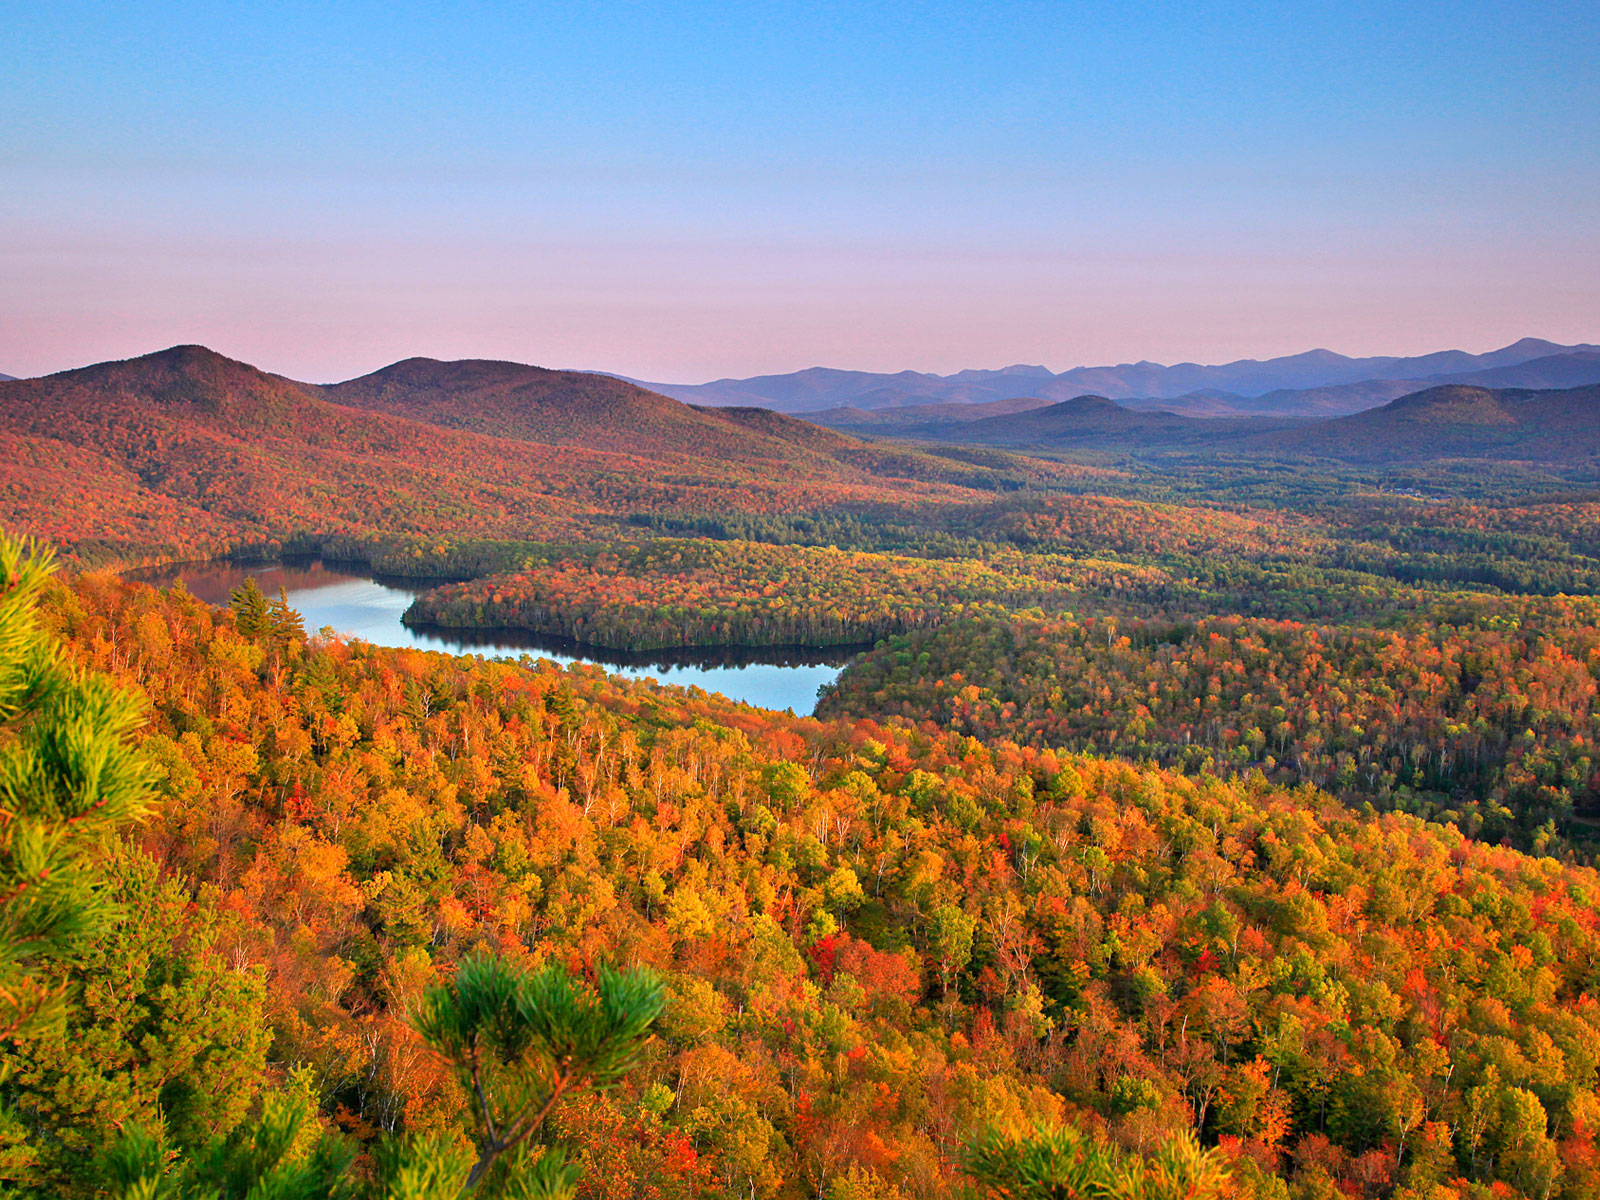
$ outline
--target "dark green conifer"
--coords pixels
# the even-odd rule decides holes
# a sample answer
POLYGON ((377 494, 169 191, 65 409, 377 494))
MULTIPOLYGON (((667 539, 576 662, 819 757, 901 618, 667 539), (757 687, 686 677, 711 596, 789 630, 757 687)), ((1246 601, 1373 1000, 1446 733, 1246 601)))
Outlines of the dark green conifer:
POLYGON ((127 737, 143 720, 140 704, 105 678, 66 665, 39 622, 37 606, 53 564, 49 549, 0 534, 0 1047, 35 1034, 61 1013, 62 985, 43 976, 46 963, 70 957, 85 939, 113 919, 115 908, 98 890, 90 856, 110 832, 139 814, 147 804, 149 772, 127 737))
MULTIPOLYGON (((600 970, 595 990, 580 989, 565 969, 555 962, 534 973, 498 957, 479 955, 463 961, 451 982, 430 988, 415 1024, 426 1041, 450 1062, 474 1116, 479 1155, 464 1184, 469 1192, 518 1154, 562 1097, 584 1090, 609 1088, 637 1064, 666 999, 662 984, 649 972, 600 970)), ((518 1170, 518 1193, 555 1198, 572 1195, 578 1173, 558 1151, 547 1150, 537 1161, 518 1170)))
POLYGON ((268 601, 267 629, 275 643, 284 648, 306 641, 303 616, 289 604, 285 590, 280 586, 278 596, 268 601))
POLYGON ((249 637, 255 637, 271 631, 271 615, 268 601, 253 577, 248 577, 243 584, 232 591, 229 608, 235 616, 236 626, 240 633, 249 637))

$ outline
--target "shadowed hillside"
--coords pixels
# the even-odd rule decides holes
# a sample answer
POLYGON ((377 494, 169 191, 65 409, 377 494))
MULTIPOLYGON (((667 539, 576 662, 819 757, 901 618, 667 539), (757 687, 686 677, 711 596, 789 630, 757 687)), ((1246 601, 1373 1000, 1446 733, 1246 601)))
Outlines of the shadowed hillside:
POLYGON ((1004 401, 980 407, 999 414, 971 419, 947 411, 947 405, 873 413, 855 421, 837 411, 832 420, 855 431, 888 436, 1033 449, 1129 449, 1233 441, 1289 424, 1285 419, 1216 419, 1185 417, 1166 411, 1133 410, 1103 396, 1087 395, 1052 404, 1034 400, 1018 411, 1003 411, 1005 406, 1020 405, 1020 401, 1004 401))
POLYGON ((1044 445, 1136 437, 1152 438, 1165 441, 1181 436, 1194 422, 1167 412, 1135 412, 1101 395, 1082 395, 1059 403, 1018 413, 984 418, 966 425, 960 435, 978 442, 1018 445, 1044 445))
POLYGON ((806 414, 807 420, 832 428, 891 435, 958 422, 962 423, 1027 411, 1047 406, 1051 401, 1037 397, 1018 397, 975 403, 944 402, 875 409, 854 406, 845 406, 806 414))
POLYGON ((1419 391, 1362 413, 1256 439, 1251 447, 1355 461, 1379 463, 1456 458, 1505 458, 1574 466, 1600 461, 1600 385, 1550 391, 1498 390, 1451 384, 1419 391))
MULTIPOLYGON (((795 446, 810 440, 803 423, 778 416, 763 426, 744 418, 698 409, 610 376, 481 360, 441 361, 414 357, 359 378, 324 388, 324 395, 339 404, 498 437, 635 454, 674 453, 763 459, 792 457, 795 446)), ((830 434, 836 448, 847 440, 830 434)))

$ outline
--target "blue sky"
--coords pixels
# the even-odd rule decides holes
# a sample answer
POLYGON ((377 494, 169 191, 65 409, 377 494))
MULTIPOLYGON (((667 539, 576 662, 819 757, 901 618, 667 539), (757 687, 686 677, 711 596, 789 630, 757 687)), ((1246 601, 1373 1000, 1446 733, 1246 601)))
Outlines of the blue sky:
POLYGON ((1350 354, 1486 348, 1525 335, 1600 340, 1600 6, 1589 4, 1238 5, 846 4, 649 5, 12 3, 0 15, 8 59, 0 89, 0 370, 29 374, 193 340, 305 379, 342 378, 409 354, 494 356, 679 381, 826 365, 896 369, 1271 356, 1323 344, 1350 354))

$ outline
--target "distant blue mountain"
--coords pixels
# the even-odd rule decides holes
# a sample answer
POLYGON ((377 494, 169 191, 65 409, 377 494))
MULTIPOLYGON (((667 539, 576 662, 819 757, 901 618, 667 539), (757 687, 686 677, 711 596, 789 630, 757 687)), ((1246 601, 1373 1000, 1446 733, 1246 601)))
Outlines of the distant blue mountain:
POLYGON ((1527 338, 1483 355, 1452 350, 1412 357, 1349 357, 1323 349, 1267 360, 1242 360, 1220 365, 1139 363, 1075 368, 1055 374, 1043 366, 1016 365, 995 370, 966 370, 947 376, 920 372, 876 373, 816 367, 792 373, 687 385, 628 380, 674 398, 699 405, 750 405, 799 414, 841 407, 869 410, 915 405, 980 403, 1024 397, 1063 401, 1089 392, 1112 399, 1252 399, 1269 393, 1338 387, 1375 381, 1429 380, 1511 368, 1539 359, 1600 352, 1597 344, 1561 345, 1541 339, 1527 338))

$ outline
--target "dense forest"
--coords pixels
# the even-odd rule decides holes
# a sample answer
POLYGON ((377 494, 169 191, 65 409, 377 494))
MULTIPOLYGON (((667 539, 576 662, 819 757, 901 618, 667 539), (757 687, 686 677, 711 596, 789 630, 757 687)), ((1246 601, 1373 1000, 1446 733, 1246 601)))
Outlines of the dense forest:
POLYGON ((1492 846, 1402 813, 1363 816, 1310 787, 1284 791, 1259 776, 1227 782, 898 721, 794 719, 578 668, 569 671, 304 639, 292 613, 245 598, 222 614, 188 597, 97 576, 49 593, 43 616, 73 662, 106 674, 149 704, 138 746, 154 777, 152 814, 100 866, 128 917, 91 952, 46 969, 74 1001, 47 1033, 8 1044, 3 1092, 13 1131, 4 1169, 19 1186, 90 1195, 108 1167, 91 1152, 132 1127, 156 1131, 176 1162, 294 1103, 314 1108, 350 1179, 381 1179, 396 1136, 465 1154, 474 1112, 417 1028, 433 981, 484 952, 588 975, 603 962, 651 969, 664 987, 656 1034, 618 1085, 555 1105, 548 1132, 569 1146, 580 1195, 939 1196, 968 1178, 1005 1190, 1005 1169, 1075 1162, 1160 1195, 1320 1196, 1344 1193, 1591 1195, 1600 1183, 1592 1133, 1600 1122, 1600 875, 1492 846))
POLYGON ((955 560, 730 541, 661 539, 615 551, 577 548, 546 557, 524 559, 521 570, 435 588, 418 599, 405 616, 408 622, 459 628, 518 628, 620 650, 686 646, 856 644, 986 611, 1001 612, 1044 605, 1057 609, 1089 589, 1125 587, 1147 573, 1123 563, 1005 553, 955 560))
POLYGON ((1402 627, 1331 626, 1235 617, 1212 617, 1193 622, 1048 619, 980 620, 891 640, 853 667, 823 701, 821 712, 895 714, 968 733, 1153 761, 1201 774, 1261 771, 1285 786, 1308 781, 1348 799, 1454 821, 1470 833, 1553 852, 1568 834, 1584 845, 1600 812, 1600 711, 1595 703, 1600 664, 1600 610, 1592 601, 1492 602, 1458 602, 1402 627))
POLYGON ((696 410, 612 379, 499 364, 410 361, 343 386, 305 386, 190 347, 0 388, 0 523, 42 544, 0 543, 0 1195, 168 1200, 487 1196, 907 1200, 945 1196, 1465 1200, 1600 1196, 1600 607, 1600 498, 1581 472, 1534 460, 1336 464, 1117 450, 1026 456, 992 448, 864 442, 762 410, 696 410), (619 650, 867 645, 807 719, 581 667, 390 649, 307 629, 290 603, 247 584, 221 609, 109 570, 228 556, 318 555, 420 583, 412 624, 525 630, 619 650))

